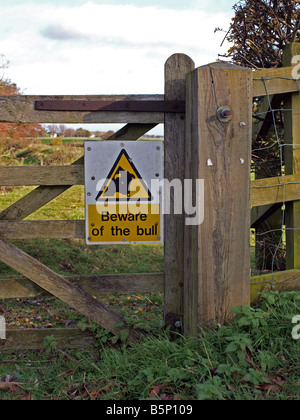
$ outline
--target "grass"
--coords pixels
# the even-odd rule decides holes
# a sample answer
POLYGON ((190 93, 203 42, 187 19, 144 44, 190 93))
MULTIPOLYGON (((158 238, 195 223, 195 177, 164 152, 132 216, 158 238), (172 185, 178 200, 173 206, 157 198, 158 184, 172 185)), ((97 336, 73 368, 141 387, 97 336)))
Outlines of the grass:
MULTIPOLYGON (((9 328, 49 328, 49 335, 45 341, 43 349, 38 351, 0 352, 0 400, 18 400, 22 399, 45 400, 139 400, 143 399, 166 400, 294 400, 300 399, 299 359, 300 341, 292 338, 292 318, 300 313, 300 294, 291 292, 285 293, 272 292, 263 296, 256 306, 235 308, 235 320, 228 325, 202 330, 198 337, 186 338, 179 334, 173 335, 163 328, 163 295, 158 293, 150 295, 107 295, 98 297, 102 302, 121 313, 127 321, 150 331, 139 344, 117 342, 110 332, 99 328, 55 298, 8 299, 0 301, 0 314, 5 316, 9 328), (96 345, 87 349, 64 351, 58 347, 51 333, 51 327, 62 328, 74 326, 92 329, 96 340, 96 345)), ((27 240, 14 242, 22 249, 62 275, 144 272, 158 272, 163 270, 163 245, 110 245, 98 247, 87 247, 83 240, 27 240)), ((70 163, 82 154, 82 149, 71 144, 55 145, 33 143, 25 148, 1 153, 0 164, 46 164, 54 162, 58 164, 70 163), (32 151, 26 154, 26 148, 32 151)), ((30 217, 30 219, 84 219, 83 187, 73 187, 65 193, 30 217)), ((4 189, 0 194, 0 211, 28 192, 31 188, 4 189)), ((16 275, 13 271, 0 262, 0 274, 2 278, 16 275)))
POLYGON ((124 343, 120 344, 114 342, 107 331, 95 330, 98 345, 86 350, 63 351, 58 349, 49 332, 50 337, 46 340, 44 350, 36 352, 25 352, 0 354, 0 377, 7 388, 0 391, 0 399, 71 400, 174 400, 296 400, 300 399, 299 359, 300 341, 293 340, 291 334, 292 327, 291 320, 292 315, 300 311, 300 294, 290 292, 282 293, 273 292, 263 296, 259 305, 255 308, 241 307, 235 309, 236 318, 230 325, 204 330, 195 338, 185 338, 179 334, 172 341, 166 331, 158 331, 156 335, 150 334, 137 344, 124 343))

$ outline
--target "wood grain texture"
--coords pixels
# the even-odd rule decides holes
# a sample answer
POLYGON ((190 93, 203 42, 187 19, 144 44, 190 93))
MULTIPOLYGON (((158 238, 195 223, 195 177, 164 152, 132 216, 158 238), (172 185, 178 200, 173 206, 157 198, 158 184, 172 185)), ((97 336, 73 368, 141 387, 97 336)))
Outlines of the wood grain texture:
POLYGON ((63 96, 64 95, 56 96, 14 95, 0 95, 0 122, 37 123, 80 123, 85 124, 94 123, 142 123, 146 124, 159 123, 163 123, 164 119, 164 112, 119 112, 111 111, 89 112, 67 111, 43 111, 35 109, 35 101, 58 100, 80 100, 87 101, 91 100, 102 101, 122 101, 126 100, 131 101, 160 101, 164 99, 163 95, 113 95, 63 96))
MULTIPOLYGON (((170 203, 171 215, 164 215, 165 261, 165 316, 169 313, 176 314, 181 317, 183 316, 183 295, 184 273, 183 263, 184 245, 184 215, 174 215, 174 197, 171 197, 170 203)), ((164 167, 164 178, 171 182, 178 178, 183 184, 184 176, 184 160, 185 138, 185 118, 183 114, 165 114, 164 167)), ((194 69, 194 63, 189 56, 181 54, 175 54, 168 59, 165 65, 165 100, 184 100, 186 89, 186 75, 194 69)), ((176 199, 183 200, 181 197, 176 199)))
MULTIPOLYGON (((87 276, 81 275, 67 276, 66 279, 70 282, 75 284, 83 290, 93 296, 100 296, 104 294, 110 294, 149 293, 164 292, 164 273, 132 273, 130 274, 104 275, 95 275, 87 276)), ((0 279, 0 299, 14 298, 41 297, 48 293, 24 277, 12 277, 14 278, 0 279)))
POLYGON ((0 237, 7 239, 34 239, 38 238, 43 239, 62 239, 81 238, 85 238, 85 220, 38 220, 36 221, 21 221, 17 222, 11 221, 0 221, 0 237))
POLYGON ((286 271, 264 274, 256 276, 252 276, 250 284, 251 296, 251 303, 253 303, 259 298, 261 293, 268 293, 274 287, 272 286, 276 286, 276 290, 281 291, 300 291, 300 270, 286 270, 286 271))
POLYGON ((58 329, 52 328, 46 328, 44 329, 8 329, 6 335, 6 340, 0 340, 0 351, 15 350, 13 351, 22 350, 35 350, 42 349, 46 337, 53 336, 59 349, 66 349, 87 348, 90 346, 95 344, 95 340, 93 335, 91 332, 73 328, 62 328, 58 329))
POLYGON ((282 177, 276 177, 260 179, 255 180, 251 182, 251 207, 267 205, 269 204, 282 203, 296 200, 300 200, 300 175, 289 175, 282 177))
POLYGON ((186 152, 185 177, 191 179, 203 179, 205 184, 204 199, 204 222, 198 226, 185 226, 185 301, 184 330, 185 334, 197 334, 199 325, 221 324, 230 317, 230 312, 233 307, 241 304, 250 305, 250 289, 249 285, 250 269, 250 164, 252 133, 252 73, 249 69, 239 68, 226 63, 216 63, 196 69, 189 74, 187 79, 186 152), (230 121, 222 123, 217 119, 217 108, 226 104, 231 107, 233 116, 230 121), (240 122, 245 123, 241 127, 240 122))
POLYGON ((284 68, 264 69, 253 72, 253 97, 264 96, 266 95, 266 88, 269 95, 280 94, 295 92, 299 92, 299 88, 297 83, 295 80, 291 80, 293 67, 289 66, 284 68), (259 80, 264 79, 266 80, 259 80))
POLYGON ((12 166, 0 167, 0 186, 35 186, 39 185, 50 186, 58 186, 84 185, 84 169, 83 165, 53 166, 12 166))

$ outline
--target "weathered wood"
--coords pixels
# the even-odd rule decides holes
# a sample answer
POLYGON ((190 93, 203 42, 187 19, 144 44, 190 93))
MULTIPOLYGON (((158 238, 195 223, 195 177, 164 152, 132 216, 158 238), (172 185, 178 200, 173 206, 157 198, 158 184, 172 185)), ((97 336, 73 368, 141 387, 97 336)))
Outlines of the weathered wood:
POLYGON ((142 112, 147 113, 156 112, 165 112, 172 113, 185 112, 185 101, 149 100, 126 100, 122 101, 120 100, 116 101, 114 100, 110 101, 88 100, 90 101, 83 100, 49 99, 51 100, 35 101, 35 109, 42 111, 62 111, 99 112, 97 111, 106 112, 112 111, 117 112, 142 112))
POLYGON ((91 331, 82 331, 79 329, 62 328, 58 329, 54 328, 49 329, 45 328, 43 329, 8 329, 6 333, 6 340, 0 340, 0 351, 13 350, 35 350, 42 349, 45 338, 52 335, 55 339, 59 349, 67 349, 86 348, 94 344, 95 344, 95 339, 91 331))
POLYGON ((300 291, 300 270, 289 270, 280 272, 269 273, 251 277, 250 285, 251 297, 251 303, 254 303, 259 297, 262 292, 268 292, 272 289, 283 291, 300 291))
POLYGON ((28 279, 24 277, 18 276, 20 277, 13 277, 4 279, 0 279, 0 299, 21 298, 28 298, 42 296, 47 293, 41 288, 28 279))
POLYGON ((185 175, 186 179, 203 179, 205 184, 204 203, 204 222, 199 225, 185 227, 185 301, 184 330, 185 334, 197 334, 199 325, 205 325, 213 323, 222 323, 230 317, 230 312, 233 307, 244 304, 249 306, 250 302, 250 172, 252 129, 252 74, 251 70, 224 63, 216 63, 196 69, 187 76, 186 152, 185 175), (217 118, 217 108, 224 105, 230 106, 232 110, 232 120, 221 123, 217 118))
POLYGON ((142 123, 146 124, 153 123, 159 124, 164 122, 164 112, 123 112, 107 111, 91 112, 69 111, 43 111, 35 109, 35 101, 57 100, 110 101, 114 102, 127 100, 134 101, 160 101, 164 100, 163 95, 105 95, 99 96, 95 95, 83 96, 44 96, 12 95, 0 95, 0 122, 38 123, 80 123, 84 124, 91 123, 142 123))
MULTIPOLYGON (((71 186, 40 186, 1 212, 0 213, 0 220, 4 220, 19 221, 24 219, 69 189, 71 186)), ((157 124, 127 124, 127 125, 111 136, 108 140, 137 140, 157 124)), ((83 165, 84 163, 84 157, 81 157, 70 166, 83 165)))
POLYGON ((254 207, 251 210, 251 228, 257 229, 255 228, 257 228, 263 223, 271 216, 282 207, 282 203, 276 203, 276 204, 264 206, 254 207))
POLYGON ((84 185, 84 169, 83 165, 70 165, 66 166, 12 166, 0 167, 0 186, 29 186, 44 185, 49 186, 60 185, 84 185))
POLYGON ((117 294, 144 293, 149 293, 164 292, 164 273, 133 273, 131 274, 116 274, 85 276, 72 276, 68 277, 69 281, 79 286, 90 294, 97 295, 116 293, 117 294))
POLYGON ((297 82, 293 80, 292 71, 293 67, 287 67, 283 68, 265 69, 253 72, 253 97, 266 96, 266 86, 269 95, 289 93, 292 92, 298 92, 299 88, 297 82))
POLYGON ((251 181, 251 205, 252 207, 278 203, 289 202, 289 201, 300 200, 300 174, 298 175, 289 175, 282 177, 275 177, 271 178, 259 179, 251 181))
MULTIPOLYGON (((285 172, 288 176, 292 174, 300 177, 300 106, 299 83, 298 86, 298 92, 287 96, 285 100, 285 107, 286 109, 284 121, 285 151, 285 172)), ((286 247, 287 257, 286 261, 288 269, 300 269, 300 230, 288 230, 286 238, 286 247)), ((300 227, 300 196, 298 195, 293 203, 287 203, 285 212, 286 222, 286 226, 291 229, 300 227)), ((283 59, 283 65, 290 65, 294 56, 300 56, 300 43, 294 43, 286 46, 284 50, 283 59)))
POLYGON ((66 191, 71 186, 40 186, 35 189, 4 210, 0 214, 0 220, 20 221, 24 219, 54 199, 58 196, 66 191))
MULTIPOLYGON (((68 281, 77 285, 83 290, 93 296, 99 296, 105 294, 153 293, 164 291, 164 273, 141 273, 137 274, 98 275, 86 276, 78 275, 65 277, 68 281)), ((0 299, 35 297, 47 294, 45 291, 24 277, 18 278, 0 279, 0 299)))
MULTIPOLYGON (((122 330, 126 329, 126 324, 124 319, 117 313, 111 310, 82 290, 61 276, 57 274, 12 244, 0 238, 0 260, 26 277, 42 288, 79 312, 104 328, 111 330, 115 335, 119 336, 122 330)), ((131 338, 137 338, 137 333, 129 329, 129 334, 131 338)))
MULTIPOLYGON (((184 249, 184 215, 174 215, 174 200, 182 200, 182 197, 171 197, 170 203, 171 215, 164 215, 164 228, 165 248, 164 252, 165 270, 165 317, 169 312, 181 317, 183 316, 183 295, 184 273, 183 259, 184 249)), ((165 114, 164 138, 164 178, 171 182, 178 178, 183 184, 184 178, 184 158, 185 136, 185 120, 184 115, 165 114)), ((185 100, 185 81, 187 73, 194 69, 194 63, 188 56, 181 54, 175 54, 168 59, 165 65, 165 100, 185 100)))
POLYGON ((85 238, 85 220, 38 220, 36 221, 22 221, 18 222, 8 221, 0 221, 0 237, 7 239, 34 239, 38 238, 45 239, 57 239, 80 238, 85 238))

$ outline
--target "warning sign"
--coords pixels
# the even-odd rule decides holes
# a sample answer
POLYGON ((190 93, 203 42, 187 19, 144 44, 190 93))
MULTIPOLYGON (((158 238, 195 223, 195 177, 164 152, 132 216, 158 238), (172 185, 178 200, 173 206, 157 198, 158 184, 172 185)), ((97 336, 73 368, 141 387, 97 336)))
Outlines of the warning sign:
POLYGON ((90 245, 116 243, 158 243, 163 241, 163 224, 161 198, 158 181, 163 178, 163 145, 161 141, 128 141, 121 143, 114 141, 86 141, 85 146, 85 184, 86 206, 86 242, 90 245))
POLYGON ((123 149, 120 153, 110 172, 107 177, 107 181, 104 185, 101 191, 97 194, 96 200, 105 200, 109 199, 119 201, 127 201, 132 198, 139 199, 142 201, 151 201, 152 197, 142 178, 128 154, 126 150, 123 149))

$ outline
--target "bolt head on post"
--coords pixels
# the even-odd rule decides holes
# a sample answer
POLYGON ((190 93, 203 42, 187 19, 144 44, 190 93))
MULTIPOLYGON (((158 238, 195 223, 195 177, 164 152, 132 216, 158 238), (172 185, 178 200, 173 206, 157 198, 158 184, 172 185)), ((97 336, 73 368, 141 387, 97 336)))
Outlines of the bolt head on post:
POLYGON ((227 105, 223 106, 220 106, 217 111, 217 117, 220 122, 228 122, 232 119, 233 115, 233 112, 231 108, 227 105))

